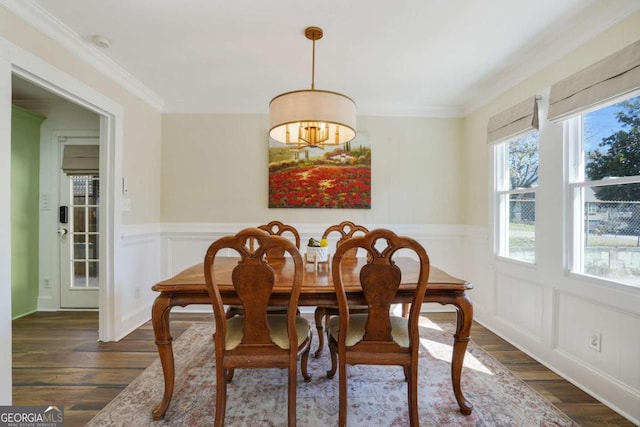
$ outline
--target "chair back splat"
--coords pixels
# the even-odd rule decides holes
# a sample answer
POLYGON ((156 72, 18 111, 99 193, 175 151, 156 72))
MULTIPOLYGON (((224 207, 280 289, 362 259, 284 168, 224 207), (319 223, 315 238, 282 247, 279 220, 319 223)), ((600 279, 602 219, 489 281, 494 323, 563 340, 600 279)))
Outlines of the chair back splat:
POLYGON ((231 381, 234 368, 288 368, 288 426, 294 426, 296 422, 296 389, 297 359, 301 356, 301 368, 305 382, 310 380, 307 369, 307 363, 311 342, 310 323, 298 315, 298 302, 303 275, 303 260, 294 243, 283 237, 269 234, 259 228, 247 228, 234 235, 221 238, 211 244, 206 253, 204 263, 204 274, 217 328, 214 337, 216 364, 216 401, 215 426, 223 427, 225 418, 227 382, 231 381), (243 314, 227 318, 218 282, 227 282, 230 277, 243 314), (277 315, 268 310, 276 296, 274 268, 282 268, 285 262, 294 265, 289 284, 279 284, 277 299, 280 310, 277 315), (216 267, 216 257, 230 250, 240 256, 237 265, 231 270, 216 267), (267 254, 274 249, 288 254, 287 260, 267 262, 267 254))

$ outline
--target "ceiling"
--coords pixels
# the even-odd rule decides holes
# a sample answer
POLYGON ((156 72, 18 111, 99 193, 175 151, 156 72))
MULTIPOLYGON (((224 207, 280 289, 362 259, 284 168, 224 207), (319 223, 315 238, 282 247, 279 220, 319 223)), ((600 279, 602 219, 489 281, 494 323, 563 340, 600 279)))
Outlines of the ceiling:
POLYGON ((306 0, 237 0, 224 2, 217 0, 32 0, 37 10, 50 20, 67 27, 78 40, 119 66, 161 99, 164 113, 267 113, 270 100, 282 92, 311 88, 312 42, 304 37, 305 26, 320 26, 325 36, 316 43, 315 88, 344 93, 355 100, 359 115, 458 116, 466 114, 640 8, 639 0, 395 0, 326 0, 313 2, 306 0), (92 35, 102 35, 110 40, 111 48, 101 48, 91 43, 92 35))

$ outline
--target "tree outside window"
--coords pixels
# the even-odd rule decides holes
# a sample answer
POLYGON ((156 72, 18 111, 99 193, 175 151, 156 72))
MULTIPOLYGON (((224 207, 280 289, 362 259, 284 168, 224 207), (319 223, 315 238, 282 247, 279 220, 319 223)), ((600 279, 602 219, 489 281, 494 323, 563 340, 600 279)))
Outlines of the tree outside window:
POLYGON ((530 132, 498 145, 496 149, 501 153, 498 157, 497 169, 498 173, 497 187, 498 191, 498 254, 510 258, 531 263, 535 262, 535 197, 538 181, 538 167, 539 163, 538 146, 538 132, 530 132))
POLYGON ((574 191, 580 191, 583 217, 575 219, 583 221, 584 236, 579 246, 581 253, 576 259, 580 261, 573 269, 579 272, 630 284, 640 285, 640 96, 582 115, 582 144, 583 171, 577 171, 576 177, 584 176, 574 184, 574 191))

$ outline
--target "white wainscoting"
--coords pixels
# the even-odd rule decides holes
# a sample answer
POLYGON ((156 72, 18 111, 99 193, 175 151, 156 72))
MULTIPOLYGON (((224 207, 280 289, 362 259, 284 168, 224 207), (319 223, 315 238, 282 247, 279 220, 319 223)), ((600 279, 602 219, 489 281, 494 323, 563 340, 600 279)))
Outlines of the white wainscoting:
POLYGON ((542 294, 542 286, 538 283, 518 277, 507 274, 498 273, 494 276, 495 284, 496 317, 503 321, 511 324, 514 329, 519 329, 521 333, 528 334, 533 341, 542 342, 542 322, 543 314, 542 305, 543 301, 542 294))
POLYGON ((464 272, 460 275, 475 285, 471 295, 474 305, 475 320, 487 327, 540 362, 637 424, 640 419, 640 289, 610 284, 597 280, 583 278, 543 265, 533 266, 496 259, 493 253, 489 231, 481 227, 466 227, 464 247, 464 272), (601 335, 601 351, 589 349, 589 339, 595 333, 601 335))
POLYGON ((122 227, 122 232, 116 255, 114 268, 115 296, 112 321, 115 339, 119 340, 151 318, 151 310, 153 302, 158 293, 151 291, 151 287, 162 279, 161 268, 161 227, 158 225, 127 226, 122 227))

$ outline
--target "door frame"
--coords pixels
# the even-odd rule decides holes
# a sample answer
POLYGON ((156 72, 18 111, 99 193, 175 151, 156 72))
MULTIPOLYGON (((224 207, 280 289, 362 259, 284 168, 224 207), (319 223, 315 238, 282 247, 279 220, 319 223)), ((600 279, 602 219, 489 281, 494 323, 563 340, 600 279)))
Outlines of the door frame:
MULTIPOLYGON (((78 80, 10 42, 0 36, 0 59, 7 60, 11 72, 0 72, 0 102, 9 102, 0 109, 0 129, 10 129, 11 117, 11 76, 14 74, 29 82, 96 113, 100 116, 100 170, 103 181, 102 186, 103 196, 100 206, 102 214, 98 225, 104 234, 99 246, 102 259, 99 272, 100 276, 99 303, 99 324, 98 339, 102 341, 114 341, 116 326, 114 268, 115 256, 117 252, 115 236, 119 234, 122 224, 121 215, 116 214, 121 211, 122 196, 116 191, 120 187, 114 184, 122 180, 123 109, 121 105, 78 80), (6 89, 8 93, 8 98, 4 93, 6 89)), ((0 133, 0 151, 10 153, 10 132, 0 133)), ((10 236, 10 225, 2 223, 0 230, 8 227, 10 236)), ((4 182, 6 176, 0 176, 4 182)), ((10 294, 10 288, 4 295, 10 294)), ((10 187, 8 193, 10 201, 10 187)))

